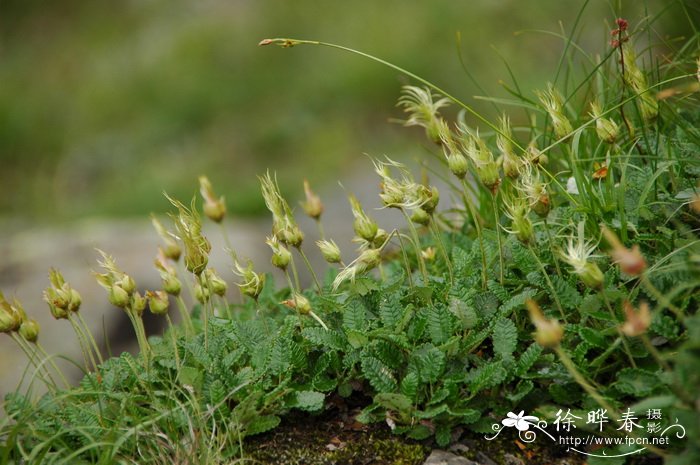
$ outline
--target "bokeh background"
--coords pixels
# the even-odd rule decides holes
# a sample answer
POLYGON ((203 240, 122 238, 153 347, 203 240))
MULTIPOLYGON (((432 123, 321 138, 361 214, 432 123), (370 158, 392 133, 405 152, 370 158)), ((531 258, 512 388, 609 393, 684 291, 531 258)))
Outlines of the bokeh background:
MULTIPOLYGON (((259 40, 270 37, 299 37, 343 44, 380 56, 431 80, 493 117, 493 107, 473 95, 507 97, 500 82, 513 86, 511 70, 526 93, 551 81, 565 44, 559 34, 569 34, 585 1, 476 0, 386 1, 156 0, 105 1, 85 0, 1 0, 0 5, 0 289, 25 303, 27 311, 41 320, 46 349, 75 357, 77 346, 63 324, 51 321, 41 299, 48 267, 57 265, 84 295, 84 310, 97 333, 129 338, 130 330, 119 323, 117 310, 109 308, 88 270, 95 267, 95 246, 109 251, 145 287, 158 285, 157 274, 149 268, 158 240, 149 228, 147 214, 170 209, 162 191, 186 200, 196 192, 198 174, 207 174, 220 194, 226 195, 235 247, 265 264, 264 234, 269 230, 256 177, 268 169, 276 171, 283 189, 294 201, 302 197, 301 179, 307 178, 323 196, 334 228, 351 228, 344 198, 348 189, 373 196, 377 185, 366 154, 409 160, 426 154, 421 132, 391 122, 403 116, 394 104, 406 79, 394 71, 353 55, 318 47, 257 47, 259 40)), ((655 45, 689 33, 700 12, 694 1, 657 0, 613 2, 590 0, 581 13, 575 39, 585 50, 605 53, 612 21, 621 14, 634 26, 646 18, 654 18, 653 32, 643 39, 655 45)), ((24 363, 8 337, 0 338, 0 395, 17 385, 24 363)), ((216 231, 212 233, 224 277, 232 281, 216 231)))

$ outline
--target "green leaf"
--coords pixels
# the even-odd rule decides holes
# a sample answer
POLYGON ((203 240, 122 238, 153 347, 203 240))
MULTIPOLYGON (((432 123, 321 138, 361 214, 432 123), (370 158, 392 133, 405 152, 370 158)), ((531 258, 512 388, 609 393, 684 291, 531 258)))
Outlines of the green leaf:
POLYGON ((417 394, 418 388, 420 381, 417 373, 412 371, 405 376, 401 382, 400 389, 401 393, 415 400, 417 394))
POLYGON ((460 324, 462 329, 470 329, 476 326, 478 319, 477 314, 473 307, 470 306, 460 299, 454 298, 450 301, 449 311, 456 317, 460 324))
POLYGON ((329 349, 343 351, 346 347, 346 341, 342 334, 332 329, 328 330, 327 330, 317 326, 313 327, 306 327, 302 332, 303 337, 315 344, 329 349))
POLYGON ((368 342, 368 338, 366 334, 358 330, 348 329, 346 333, 347 339, 350 346, 357 349, 365 346, 368 342))
POLYGON ((542 347, 536 343, 532 343, 523 353, 519 359, 517 363, 516 369, 516 373, 518 376, 522 376, 527 373, 530 369, 536 362, 540 356, 542 351, 542 347))
POLYGON ((437 443, 440 447, 444 447, 448 445, 451 441, 451 427, 447 424, 441 424, 437 426, 435 433, 435 438, 437 443))
POLYGON ((425 382, 435 382, 442 373, 445 365, 445 354, 431 344, 427 343, 422 345, 411 353, 409 361, 409 370, 415 372, 418 376, 420 381, 425 382))
POLYGON ((503 359, 511 359, 512 355, 516 348, 518 339, 517 329, 511 319, 502 318, 496 322, 492 338, 494 353, 498 355, 503 359))
POLYGON ((374 402, 386 409, 397 412, 403 415, 410 415, 413 409, 413 403, 411 399, 403 394, 393 393, 380 393, 374 396, 374 402))
POLYGON ((298 391, 294 393, 294 397, 289 406, 302 410, 312 412, 321 410, 323 407, 325 398, 325 394, 315 391, 298 391))
POLYGON ((378 392, 392 392, 396 390, 397 384, 395 377, 391 370, 377 358, 369 355, 363 355, 361 358, 361 366, 363 375, 378 392))
POLYGON ((281 420, 279 416, 273 415, 261 415, 254 418, 248 425, 246 429, 246 435, 254 435, 266 432, 275 428, 278 426, 281 420))
POLYGON ((396 327, 401 320, 403 315, 403 309, 400 303, 400 297, 398 293, 387 294, 381 297, 379 308, 379 316, 384 326, 392 329, 396 327))
POLYGON ((366 309, 364 303, 360 300, 356 298, 351 300, 346 304, 343 316, 343 327, 347 330, 353 330, 360 331, 365 330, 366 314, 366 309))
POLYGON ((515 390, 511 392, 506 394, 506 398, 512 402, 517 403, 524 397, 532 391, 534 387, 534 383, 530 380, 521 380, 517 385, 515 390))
POLYGON ((588 327, 581 327, 579 330, 579 337, 587 343, 594 347, 606 349, 609 345, 605 340, 603 336, 600 332, 588 327))
POLYGON ((451 316, 447 310, 441 307, 436 307, 434 306, 429 309, 427 313, 428 332, 429 332, 431 339, 434 344, 441 344, 448 340, 452 333, 453 325, 451 318, 451 316))
POLYGON ((467 381, 469 382, 470 393, 472 397, 482 390, 498 385, 505 380, 507 373, 499 360, 498 362, 491 362, 470 371, 467 377, 467 381))
POLYGON ((617 390, 623 393, 641 397, 649 396, 654 390, 662 384, 657 374, 640 368, 626 368, 619 371, 616 382, 612 384, 617 390))
POLYGON ((203 380, 203 372, 199 369, 194 367, 188 366, 183 366, 180 371, 178 377, 179 382, 183 385, 188 385, 193 387, 197 390, 201 389, 203 380))

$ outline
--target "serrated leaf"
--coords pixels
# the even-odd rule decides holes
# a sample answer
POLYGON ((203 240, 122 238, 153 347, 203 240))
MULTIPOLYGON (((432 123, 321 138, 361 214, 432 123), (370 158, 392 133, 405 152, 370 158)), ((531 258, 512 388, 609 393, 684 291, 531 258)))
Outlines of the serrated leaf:
POLYGON ((397 383, 394 375, 390 369, 376 357, 366 355, 361 357, 361 366, 363 375, 378 392, 391 392, 396 391, 397 383))
POLYGON ((642 397, 649 396, 655 389, 662 384, 657 374, 640 368, 626 368, 619 371, 616 382, 612 384, 617 390, 623 393, 633 395, 637 397, 642 397))
POLYGON ((413 401, 408 397, 403 394, 383 392, 385 393, 380 393, 374 396, 374 402, 386 409, 397 412, 403 415, 410 415, 413 409, 413 401))
POLYGON ((536 343, 532 343, 522 354, 517 362, 516 371, 517 376, 523 376, 533 366, 540 356, 542 351, 542 347, 536 343))
POLYGON ((441 424, 437 426, 435 433, 435 438, 437 443, 440 447, 444 447, 448 445, 451 441, 451 427, 446 424, 441 424))
POLYGON ((322 392, 312 391, 298 391, 294 393, 294 398, 290 404, 290 406, 301 410, 312 412, 321 410, 324 404, 325 396, 322 392))
POLYGON ((361 331, 365 329, 366 315, 366 309, 364 303, 358 299, 352 299, 346 304, 343 316, 343 327, 347 330, 352 330, 361 331))
POLYGON ((409 370, 417 374, 420 381, 429 383, 437 381, 443 370, 445 365, 445 354, 431 344, 424 344, 411 353, 409 361, 409 370))
POLYGON ((315 344, 333 350, 344 350, 346 346, 346 341, 342 334, 332 329, 326 330, 317 326, 315 327, 306 327, 302 332, 303 337, 315 344))
POLYGON ((277 427, 281 420, 279 416, 273 415, 261 415, 254 418, 248 425, 246 429, 246 436, 254 435, 266 432, 277 427))
POLYGON ((517 346, 518 336, 517 329, 512 321, 507 318, 502 318, 496 322, 493 333, 492 338, 494 354, 498 355, 503 359, 510 359, 517 346))
POLYGON ((496 362, 492 362, 471 370, 468 375, 467 380, 469 383, 470 393, 472 397, 482 390, 495 386, 505 380, 507 373, 500 361, 496 362))
POLYGON ((600 332, 596 331, 591 328, 587 327, 581 327, 579 330, 579 337, 587 343, 594 347, 601 348, 607 348, 608 344, 606 342, 603 336, 600 332))
POLYGON ((450 315, 447 310, 441 307, 433 307, 428 310, 427 315, 428 331, 433 343, 438 345, 443 343, 448 340, 452 333, 453 323, 450 315))
POLYGON ((382 296, 380 300, 379 311, 379 316, 384 326, 392 329, 396 327, 401 320, 403 315, 403 308, 401 307, 399 295, 396 292, 391 294, 382 296))
POLYGON ((415 400, 417 394, 418 388, 420 381, 417 373, 412 371, 405 376, 401 382, 400 389, 401 393, 415 400))
POLYGON ((478 319, 477 314, 473 307, 470 306, 460 299, 454 298, 450 301, 449 310, 458 320, 462 329, 470 329, 476 326, 478 319))

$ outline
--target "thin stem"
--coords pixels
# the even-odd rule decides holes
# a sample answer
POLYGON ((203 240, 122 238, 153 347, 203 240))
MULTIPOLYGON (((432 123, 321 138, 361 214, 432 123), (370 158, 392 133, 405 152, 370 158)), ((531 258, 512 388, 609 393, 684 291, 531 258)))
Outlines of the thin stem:
POLYGON ((428 277, 427 272, 423 258, 421 254, 420 241, 417 231, 405 209, 402 208, 400 209, 404 216, 407 222, 411 236, 411 240, 413 243, 417 262, 423 278, 423 282, 426 286, 428 282, 428 277))
POLYGON ((317 226, 320 240, 325 240, 325 233, 323 225, 319 217, 316 221, 317 226))
MULTIPOLYGON (((288 269, 285 269, 284 272, 293 297, 294 297, 296 293, 294 285, 292 282, 288 269)), ((301 314, 298 309, 296 305, 295 306, 295 310, 297 314, 299 321, 301 329, 305 328, 304 327, 304 326, 301 314)), ((289 261, 293 263, 293 259, 289 261)))
POLYGON ((264 45, 275 44, 287 47, 298 45, 312 45, 323 46, 337 49, 356 54, 382 64, 416 80, 448 98, 478 119, 490 128, 511 142, 517 148, 521 151, 526 150, 520 144, 509 135, 502 132, 502 130, 468 105, 431 82, 407 70, 387 61, 369 54, 350 48, 335 44, 318 41, 304 40, 285 38, 275 38, 261 41, 259 45, 264 45))
POLYGON ((397 237, 399 241, 404 263, 406 269, 409 287, 413 287, 412 273, 408 256, 405 249, 405 245, 403 241, 402 235, 396 230, 392 231, 397 237))
POLYGON ((184 301, 181 295, 178 295, 176 298, 178 305, 178 309, 185 328, 185 335, 188 337, 194 335, 194 329, 191 317, 184 301))
POLYGON ((319 293, 319 294, 323 294, 322 286, 320 284, 316 274, 310 262, 300 246, 297 249, 297 250, 301 256, 304 261, 306 266, 310 272, 319 293))
POLYGON ((500 227, 498 206, 497 199, 497 192, 492 193, 492 203, 494 215, 494 223, 496 231, 497 240, 499 252, 500 280, 500 284, 503 285, 504 281, 504 270, 505 266, 504 263, 503 250, 500 227))
POLYGON ((85 331, 84 331, 88 338, 91 344, 94 351, 98 358, 100 364, 103 364, 104 361, 100 350, 93 335, 85 321, 80 312, 76 312, 79 320, 85 331))
POLYGON ((86 371, 90 372, 89 361, 92 365, 94 370, 97 371, 97 366, 96 362, 89 345, 87 339, 79 325, 73 319, 70 312, 68 315, 68 320, 72 326, 74 331, 76 334, 84 358, 86 371))
POLYGON ((468 185, 464 178, 462 178, 463 189, 464 189, 462 193, 465 205, 466 205, 469 211, 477 233, 482 259, 482 288, 486 289, 488 280, 487 269, 487 261, 481 226, 479 219, 472 203, 467 197, 468 185))
POLYGON ((562 317, 565 322, 567 321, 565 313, 561 304, 558 297, 557 293, 549 276, 543 264, 537 255, 533 248, 531 244, 528 244, 528 248, 533 256, 535 261, 539 266, 545 280, 551 291, 551 295, 562 317))
MULTIPOLYGON (((299 278, 296 267, 295 262, 293 257, 291 257, 290 262, 291 267, 293 276, 294 276, 294 281, 296 285, 295 289, 300 289, 300 283, 299 278)), ((291 286, 289 286, 293 288, 295 287, 291 286)))
POLYGON ((179 373, 180 369, 180 360, 177 345, 177 338, 175 328, 169 315, 166 312, 166 317, 173 346, 173 352, 175 357, 177 370, 179 373))
POLYGON ((35 344, 36 348, 40 351, 43 357, 49 362, 56 373, 57 373, 61 380, 65 385, 67 389, 70 388, 70 384, 65 377, 63 373, 56 364, 52 356, 50 356, 38 341, 35 344))
POLYGON ((451 286, 454 282, 454 277, 453 268, 450 260, 440 232, 439 228, 434 220, 434 216, 431 215, 430 221, 430 225, 432 232, 436 239, 436 241, 445 261, 448 270, 451 286))
POLYGON ((311 312, 310 310, 309 315, 313 318, 327 331, 329 329, 319 316, 317 315, 312 311, 311 312))
POLYGON ((20 347, 31 364, 35 367, 36 373, 44 372, 40 375, 42 380, 49 390, 56 392, 58 389, 56 384, 51 375, 43 364, 39 363, 34 359, 38 357, 35 351, 32 351, 25 339, 13 332, 12 331, 11 336, 20 347))
POLYGON ((617 323, 617 317, 607 296, 604 290, 601 290, 600 293, 602 294, 604 302, 609 312, 615 323, 615 327, 620 337, 623 344, 624 350, 629 360, 631 365, 635 368, 637 367, 625 336, 617 323))
MULTIPOLYGON (((550 248, 551 250, 555 250, 554 248, 554 244, 548 224, 547 218, 545 216, 544 221, 545 229, 550 248)), ((553 261, 555 265, 557 272, 557 274, 561 279, 562 275, 558 262, 558 258, 557 260, 556 254, 553 254, 553 261)))
POLYGON ((658 290, 648 278, 646 273, 641 276, 641 281, 647 291, 658 301, 666 308, 672 311, 682 323, 685 318, 684 312, 679 308, 673 304, 658 290))

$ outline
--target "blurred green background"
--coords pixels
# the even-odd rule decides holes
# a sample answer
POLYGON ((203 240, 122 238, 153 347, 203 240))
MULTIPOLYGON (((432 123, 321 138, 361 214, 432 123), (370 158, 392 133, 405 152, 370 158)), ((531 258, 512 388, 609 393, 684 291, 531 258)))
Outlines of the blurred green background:
MULTIPOLYGON (((207 173, 236 215, 256 215, 263 209, 256 176, 269 168, 278 172, 284 189, 300 194, 303 176, 316 185, 341 180, 352 169, 370 169, 364 153, 401 157, 421 152, 422 134, 388 122, 402 115, 394 105, 405 78, 375 63, 329 49, 303 46, 288 50, 256 46, 262 38, 290 36, 336 42, 378 55, 428 78, 489 113, 491 107, 470 98, 483 92, 504 96, 498 80, 509 80, 505 59, 525 89, 540 88, 552 77, 563 46, 561 38, 536 32, 514 35, 517 30, 570 31, 583 1, 451 0, 416 1, 396 0, 315 1, 221 0, 134 0, 128 1, 70 0, 2 0, 0 8, 0 219, 24 222, 65 222, 88 216, 138 215, 167 209, 162 190, 186 199, 195 193, 197 175, 207 173), (461 67, 454 39, 461 32, 464 62, 483 89, 477 88, 461 67)), ((576 38, 588 51, 606 51, 609 25, 620 11, 634 26, 646 15, 668 10, 655 26, 653 39, 690 32, 686 14, 698 14, 693 2, 659 1, 612 3, 594 0, 589 3, 578 26, 585 32, 576 38)))

